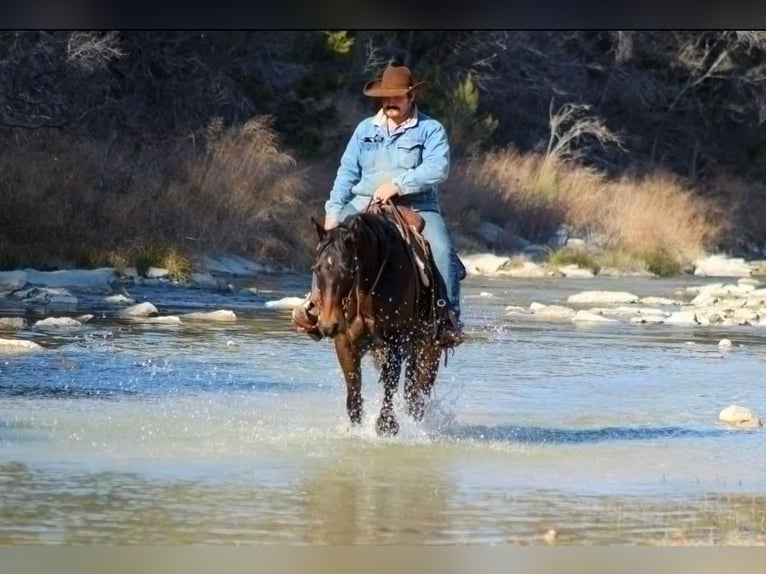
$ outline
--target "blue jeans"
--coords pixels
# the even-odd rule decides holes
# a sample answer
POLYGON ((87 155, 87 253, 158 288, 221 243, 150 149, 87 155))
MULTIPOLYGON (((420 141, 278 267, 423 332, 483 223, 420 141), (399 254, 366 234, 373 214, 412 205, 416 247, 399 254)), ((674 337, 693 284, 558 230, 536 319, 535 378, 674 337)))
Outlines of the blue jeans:
MULTIPOLYGON (((419 210, 418 214, 425 220, 425 226, 423 230, 423 237, 429 242, 435 265, 444 281, 450 305, 458 319, 460 315, 460 291, 459 270, 456 253, 452 244, 450 235, 443 217, 440 212, 431 210, 419 210)), ((342 210, 340 216, 341 221, 359 211, 353 204, 349 203, 342 210)))

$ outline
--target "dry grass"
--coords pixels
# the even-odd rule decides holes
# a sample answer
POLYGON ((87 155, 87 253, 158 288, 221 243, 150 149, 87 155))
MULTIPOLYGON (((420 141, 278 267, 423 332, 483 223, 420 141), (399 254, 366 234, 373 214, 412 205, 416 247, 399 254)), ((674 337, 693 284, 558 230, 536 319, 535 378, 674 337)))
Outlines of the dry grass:
MULTIPOLYGON (((106 264, 121 268, 171 265, 179 278, 189 273, 188 261, 198 253, 231 252, 305 270, 316 238, 308 217, 323 215, 323 206, 337 167, 337 158, 326 157, 322 162, 300 166, 283 150, 268 117, 258 117, 240 126, 227 127, 215 120, 201 137, 171 142, 98 144, 52 132, 0 132, 0 267, 62 267, 71 264, 106 264)), ((766 235, 766 229, 755 203, 766 208, 766 195, 744 182, 722 177, 712 182, 706 194, 695 193, 678 179, 662 172, 640 179, 610 180, 599 172, 553 158, 509 149, 488 153, 454 166, 452 176, 444 185, 442 203, 451 225, 471 241, 480 222, 489 220, 514 235, 544 243, 564 223, 586 238, 599 238, 606 252, 597 254, 599 266, 643 266, 661 274, 673 274, 726 233, 723 216, 735 214, 734 226, 766 235), (725 197, 732 206, 728 214, 717 211, 713 199, 725 197)))
POLYGON ((669 274, 687 264, 700 254, 721 235, 723 217, 712 201, 694 193, 679 179, 668 174, 658 173, 639 179, 612 180, 592 169, 533 154, 524 154, 508 149, 483 156, 458 167, 450 189, 459 189, 459 193, 448 193, 446 210, 453 224, 464 233, 470 234, 480 220, 487 220, 502 226, 508 231, 536 241, 545 241, 562 223, 570 226, 583 238, 600 237, 602 246, 610 252, 620 253, 620 257, 607 256, 605 260, 643 260, 644 266, 669 274))
POLYGON ((222 251, 238 253, 288 266, 305 267, 314 240, 308 216, 316 211, 308 184, 308 168, 299 169, 292 157, 281 150, 269 118, 258 117, 238 127, 226 127, 214 120, 201 141, 187 140, 135 148, 114 145, 105 146, 55 133, 7 134, 0 140, 0 265, 11 267, 50 261, 50 266, 64 266, 68 263, 113 263, 123 267, 132 264, 138 267, 171 265, 180 278, 188 274, 188 259, 195 253, 222 251), (305 226, 295 224, 305 218, 305 226))

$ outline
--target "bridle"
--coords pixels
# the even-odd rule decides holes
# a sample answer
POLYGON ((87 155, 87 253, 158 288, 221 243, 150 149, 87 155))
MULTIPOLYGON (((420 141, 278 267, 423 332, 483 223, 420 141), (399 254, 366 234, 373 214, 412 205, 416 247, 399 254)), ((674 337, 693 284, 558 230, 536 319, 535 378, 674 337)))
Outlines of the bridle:
MULTIPOLYGON (((349 322, 354 318, 348 314, 352 297, 356 294, 356 312, 355 316, 364 319, 361 309, 362 298, 361 295, 361 275, 359 263, 359 257, 356 244, 354 244, 352 256, 353 260, 353 266, 351 274, 352 278, 352 283, 347 295, 343 297, 341 301, 344 318, 349 322)), ((391 246, 386 243, 386 249, 383 259, 378 268, 376 276, 368 292, 372 294, 377 286, 381 278, 391 253, 391 246)), ((327 241, 318 252, 316 258, 316 262, 312 269, 316 271, 320 260, 324 252, 334 241, 327 241)), ((320 290, 319 296, 321 299, 322 295, 320 290)))

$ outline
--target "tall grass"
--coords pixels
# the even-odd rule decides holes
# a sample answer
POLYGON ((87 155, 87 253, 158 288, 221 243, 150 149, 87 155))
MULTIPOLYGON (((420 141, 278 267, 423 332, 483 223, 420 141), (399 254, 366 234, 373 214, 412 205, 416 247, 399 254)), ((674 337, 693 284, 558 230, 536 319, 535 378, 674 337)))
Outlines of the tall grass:
POLYGON ((721 234, 723 218, 715 203, 696 194, 679 179, 669 174, 659 172, 645 177, 614 180, 592 169, 536 154, 521 154, 512 148, 483 155, 458 167, 445 198, 445 208, 453 224, 464 234, 470 234, 481 219, 504 226, 507 231, 538 241, 546 241, 561 224, 566 224, 585 238, 599 236, 603 248, 610 250, 610 259, 636 258, 664 274, 680 269, 704 251, 721 234))
POLYGON ((307 168, 299 168, 293 158, 281 149, 269 117, 257 117, 239 127, 226 127, 219 121, 212 121, 203 137, 171 142, 154 142, 140 147, 114 143, 108 145, 51 132, 0 135, 0 265, 8 267, 49 262, 51 267, 82 262, 94 264, 116 261, 125 266, 125 257, 136 259, 154 250, 157 266, 173 249, 175 264, 183 275, 182 255, 215 252, 234 252, 290 266, 305 267, 313 239, 309 216, 317 207, 312 203, 307 168))

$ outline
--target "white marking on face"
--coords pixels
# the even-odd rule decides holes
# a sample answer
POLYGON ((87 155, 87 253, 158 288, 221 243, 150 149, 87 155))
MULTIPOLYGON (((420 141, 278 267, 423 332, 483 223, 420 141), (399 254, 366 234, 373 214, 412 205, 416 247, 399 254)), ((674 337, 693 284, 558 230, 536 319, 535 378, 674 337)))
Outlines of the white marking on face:
POLYGON ((328 258, 327 262, 329 266, 331 266, 333 265, 333 261, 331 256, 328 256, 328 258))

